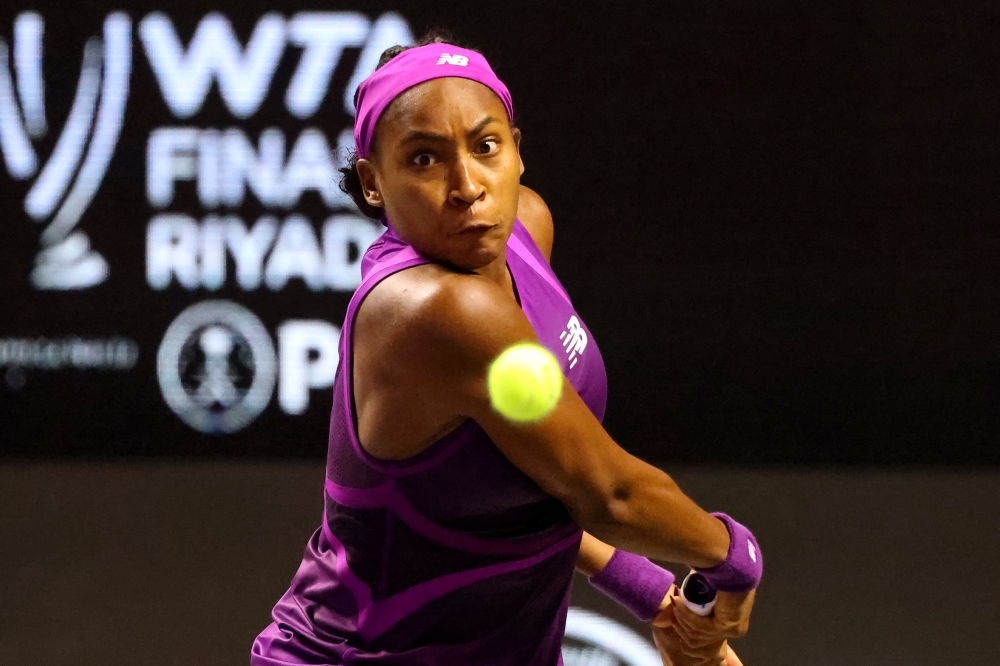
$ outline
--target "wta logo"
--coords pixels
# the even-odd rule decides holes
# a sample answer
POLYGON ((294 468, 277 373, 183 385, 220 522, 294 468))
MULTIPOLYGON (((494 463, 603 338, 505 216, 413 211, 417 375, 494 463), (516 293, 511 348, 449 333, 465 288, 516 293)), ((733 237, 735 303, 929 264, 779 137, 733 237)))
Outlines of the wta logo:
MULTIPOLYGON (((164 108, 144 107, 143 124, 153 118, 146 144, 145 193, 120 189, 115 194, 150 204, 145 247, 147 284, 153 289, 217 290, 230 283, 247 292, 260 288, 278 291, 295 279, 311 290, 352 291, 360 281, 360 256, 382 230, 358 214, 351 199, 336 186, 344 156, 353 148, 353 127, 331 127, 328 117, 354 116, 353 91, 373 70, 386 47, 412 43, 413 37, 404 17, 389 11, 373 19, 354 11, 325 12, 303 11, 287 16, 272 12, 259 17, 248 35, 239 36, 227 16, 215 11, 202 17, 190 35, 182 35, 167 14, 155 11, 135 21, 119 11, 105 17, 102 34, 87 36, 75 92, 55 88, 60 77, 45 81, 44 44, 63 37, 36 12, 23 12, 14 20, 12 40, 0 33, 0 151, 11 179, 28 183, 23 209, 39 228, 40 246, 30 280, 37 289, 84 289, 107 281, 111 268, 79 226, 106 176, 120 138, 131 85, 133 93, 149 82, 130 80, 143 55, 160 94, 164 108), (46 99, 73 99, 66 121, 55 137, 49 119, 64 116, 46 110, 46 99), (264 101, 280 90, 287 116, 264 101), (296 63, 290 71, 278 67, 285 57, 296 63), (333 85, 344 86, 338 101, 330 93, 333 85), (40 155, 38 145, 54 146, 49 156, 40 155)), ((119 226, 123 240, 136 227, 119 216, 101 223, 119 226)), ((124 241, 104 251, 121 254, 124 241)))
POLYGON ((56 141, 53 153, 44 160, 38 155, 33 142, 46 137, 50 130, 46 115, 43 52, 44 20, 39 14, 27 12, 16 17, 12 49, 0 38, 0 147, 8 173, 15 179, 32 182, 24 201, 24 212, 40 226, 40 249, 30 279, 37 289, 66 290, 87 288, 104 282, 110 273, 106 260, 90 247, 89 237, 76 227, 92 201, 104 177, 120 136, 128 94, 131 69, 131 20, 123 13, 113 13, 105 19, 102 37, 91 37, 84 46, 81 70, 69 115, 56 141))

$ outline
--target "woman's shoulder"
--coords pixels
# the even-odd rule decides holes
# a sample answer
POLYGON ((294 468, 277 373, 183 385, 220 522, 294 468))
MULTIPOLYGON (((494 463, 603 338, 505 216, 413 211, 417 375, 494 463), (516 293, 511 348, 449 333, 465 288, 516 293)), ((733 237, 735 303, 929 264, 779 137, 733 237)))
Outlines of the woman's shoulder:
POLYGON ((531 236, 536 245, 547 261, 551 257, 554 235, 554 228, 552 215, 546 203, 538 193, 524 185, 520 185, 517 217, 531 236))
POLYGON ((435 264, 425 264, 396 273, 386 278, 370 292, 358 313, 358 327, 377 329, 383 342, 401 349, 426 349, 436 346, 457 349, 487 342, 513 319, 523 318, 523 314, 516 302, 504 293, 498 285, 479 275, 458 273, 435 264))

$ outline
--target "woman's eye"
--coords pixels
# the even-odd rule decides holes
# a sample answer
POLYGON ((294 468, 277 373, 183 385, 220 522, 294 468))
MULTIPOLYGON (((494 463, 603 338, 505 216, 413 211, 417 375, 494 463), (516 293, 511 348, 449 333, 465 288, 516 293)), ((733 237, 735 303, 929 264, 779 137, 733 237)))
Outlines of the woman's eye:
POLYGON ((485 155, 494 153, 498 148, 498 142, 495 140, 487 140, 480 143, 478 147, 478 153, 485 155))
POLYGON ((412 161, 415 165, 423 167, 431 166, 434 162, 434 156, 428 153, 423 153, 414 157, 412 161))

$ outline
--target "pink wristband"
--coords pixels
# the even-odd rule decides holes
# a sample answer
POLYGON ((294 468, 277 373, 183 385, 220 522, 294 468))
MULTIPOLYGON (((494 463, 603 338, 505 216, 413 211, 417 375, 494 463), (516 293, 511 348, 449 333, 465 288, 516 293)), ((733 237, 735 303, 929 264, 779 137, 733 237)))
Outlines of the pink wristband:
POLYGON ((755 537, 747 528, 723 513, 713 513, 712 515, 724 523, 730 535, 730 544, 726 560, 712 568, 695 570, 703 576, 715 590, 732 593, 744 593, 756 588, 759 584, 762 576, 762 556, 755 537))
POLYGON ((649 622, 655 618, 675 578, 672 573, 652 563, 646 558, 617 549, 605 568, 590 578, 590 584, 620 604, 643 622, 649 622))

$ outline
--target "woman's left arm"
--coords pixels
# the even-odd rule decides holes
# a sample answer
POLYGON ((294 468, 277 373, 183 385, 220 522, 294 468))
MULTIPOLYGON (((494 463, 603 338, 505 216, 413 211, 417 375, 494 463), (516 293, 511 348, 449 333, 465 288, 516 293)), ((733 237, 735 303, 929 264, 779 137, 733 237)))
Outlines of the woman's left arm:
MULTIPOLYGON (((536 245, 548 261, 551 257, 554 234, 553 220, 550 212, 542 197, 528 187, 521 185, 519 195, 518 218, 530 234, 536 245)), ((590 578, 603 571, 616 551, 614 547, 601 541, 587 532, 584 532, 577 560, 576 568, 581 573, 590 578)))
MULTIPOLYGON (((519 193, 518 218, 527 230, 538 248, 548 261, 551 257, 554 234, 553 218, 545 202, 538 193, 521 184, 519 193)), ((603 571, 616 551, 614 547, 601 541, 587 532, 584 532, 577 560, 576 569, 589 578, 603 571)))
MULTIPOLYGON (((720 615, 724 617, 720 627, 720 618, 698 618, 684 609, 680 612, 684 621, 678 629, 688 641, 700 643, 699 647, 707 647, 708 643, 728 637, 738 637, 745 634, 754 595, 728 595, 720 593, 720 615)), ((554 236, 554 225, 550 210, 540 195, 522 184, 519 193, 518 217, 546 259, 550 261, 554 236)), ((576 569, 590 579, 604 571, 617 550, 613 547, 584 531, 577 560, 576 569)), ((671 605, 671 597, 680 598, 676 588, 672 584, 659 605, 661 613, 656 619, 658 624, 668 617, 673 620, 672 611, 665 610, 671 605)), ((732 666, 740 663, 729 646, 724 646, 722 656, 729 652, 729 659, 722 663, 732 666)), ((664 636, 675 628, 662 626, 658 629, 664 636)), ((680 665, 683 661, 675 658, 673 663, 680 665)), ((639 590, 626 590, 634 594, 639 590)), ((664 657, 663 647, 658 644, 664 657)))

